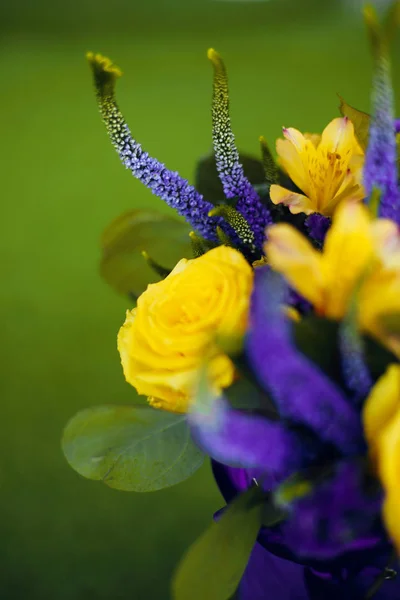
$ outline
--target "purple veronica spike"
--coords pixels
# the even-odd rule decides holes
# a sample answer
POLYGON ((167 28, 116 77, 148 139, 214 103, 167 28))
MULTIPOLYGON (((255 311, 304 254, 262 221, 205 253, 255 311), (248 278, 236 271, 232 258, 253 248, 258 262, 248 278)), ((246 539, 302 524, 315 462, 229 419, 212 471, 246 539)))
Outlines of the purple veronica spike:
POLYGON ((400 119, 395 119, 394 125, 395 127, 395 134, 400 133, 400 119))
POLYGON ((354 462, 339 463, 332 478, 316 486, 310 494, 294 502, 291 515, 282 525, 282 530, 289 548, 299 557, 317 557, 323 559, 333 558, 349 549, 355 550, 375 546, 378 535, 383 532, 380 520, 380 514, 382 502, 382 492, 378 489, 366 490, 363 474, 358 463, 354 462))
POLYGON ((376 19, 376 15, 369 6, 365 11, 366 20, 373 42, 373 49, 375 61, 375 70, 373 88, 371 122, 369 132, 369 139, 363 174, 364 184, 367 195, 370 196, 375 188, 380 194, 379 216, 392 219, 400 225, 400 194, 398 186, 397 157, 397 152, 394 122, 394 102, 390 71, 390 64, 384 34, 376 19))
POLYGON ((178 173, 170 171, 161 163, 155 159, 150 157, 132 137, 129 129, 116 103, 114 92, 116 80, 122 72, 105 57, 88 53, 88 59, 93 71, 96 93, 101 114, 112 142, 123 164, 139 180, 153 192, 186 219, 197 232, 207 240, 218 241, 216 233, 216 226, 220 225, 225 230, 227 226, 222 219, 209 217, 208 213, 213 209, 213 205, 205 200, 186 180, 180 177, 178 173))
POLYGON ((360 419, 355 409, 350 405, 336 386, 314 365, 296 349, 291 339, 290 324, 282 309, 284 301, 284 285, 281 277, 267 268, 258 268, 255 272, 255 283, 251 306, 251 322, 247 342, 247 350, 250 361, 261 384, 272 393, 279 411, 283 417, 310 427, 322 440, 333 443, 345 454, 360 451, 363 441, 360 419))
POLYGON ((239 160, 239 154, 236 147, 234 135, 231 129, 229 110, 229 98, 227 76, 225 66, 219 54, 211 48, 207 54, 214 67, 213 98, 212 109, 214 151, 216 159, 216 165, 225 194, 228 199, 237 197, 236 210, 242 214, 249 224, 255 235, 255 246, 261 250, 265 236, 265 227, 273 222, 268 210, 262 203, 257 193, 244 174, 243 168, 239 160))
POLYGON ((237 467, 242 466, 253 469, 263 468, 270 474, 274 474, 278 480, 283 480, 294 470, 299 469, 303 461, 304 452, 301 443, 295 435, 287 430, 279 423, 270 421, 260 416, 250 415, 230 408, 228 402, 222 397, 216 399, 210 395, 209 391, 205 389, 200 391, 189 417, 193 436, 198 444, 206 453, 219 462, 237 467))

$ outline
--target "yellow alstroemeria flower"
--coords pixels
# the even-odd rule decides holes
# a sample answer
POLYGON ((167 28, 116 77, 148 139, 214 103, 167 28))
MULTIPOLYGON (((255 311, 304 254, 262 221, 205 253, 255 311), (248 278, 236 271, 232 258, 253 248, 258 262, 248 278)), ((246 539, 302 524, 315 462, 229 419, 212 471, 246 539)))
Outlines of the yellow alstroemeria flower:
POLYGON ((400 239, 396 224, 386 219, 372 220, 366 207, 358 202, 344 202, 335 213, 332 226, 327 234, 323 252, 317 251, 306 238, 293 227, 287 224, 279 224, 268 228, 265 250, 269 262, 274 269, 282 273, 290 284, 301 294, 312 303, 317 314, 338 320, 346 314, 352 299, 357 292, 358 316, 361 329, 374 335, 400 355, 400 348, 398 340, 387 337, 380 324, 380 317, 389 314, 400 313, 400 239))
POLYGON ((220 350, 215 341, 216 336, 235 338, 244 335, 247 325, 250 297, 253 284, 253 271, 241 253, 230 247, 220 246, 193 260, 181 259, 171 273, 162 281, 149 285, 147 289, 138 299, 136 308, 127 312, 126 319, 118 334, 118 345, 125 378, 141 394, 147 395, 152 406, 175 412, 186 412, 197 381, 199 370, 206 357, 210 382, 216 391, 229 386, 233 382, 235 375, 234 365, 227 355, 220 350))
POLYGON ((333 119, 320 136, 316 134, 303 134, 295 128, 283 128, 284 139, 278 139, 276 146, 279 164, 284 169, 295 184, 303 193, 297 193, 278 185, 272 185, 270 189, 270 196, 273 203, 277 204, 281 203, 287 205, 293 214, 302 213, 309 214, 317 212, 330 217, 338 205, 342 200, 351 198, 357 200, 364 198, 364 190, 361 182, 364 154, 356 139, 353 124, 347 117, 333 119))
POLYGON ((385 499, 383 509, 383 516, 387 530, 398 550, 400 550, 400 407, 400 365, 390 365, 386 372, 377 382, 366 401, 363 413, 365 436, 369 446, 371 459, 385 491, 385 499))

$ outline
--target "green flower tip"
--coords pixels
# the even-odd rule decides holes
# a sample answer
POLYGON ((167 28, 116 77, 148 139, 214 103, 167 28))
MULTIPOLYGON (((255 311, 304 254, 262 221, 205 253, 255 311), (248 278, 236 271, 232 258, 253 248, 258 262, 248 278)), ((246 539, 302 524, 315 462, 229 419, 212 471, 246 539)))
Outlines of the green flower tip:
POLYGON ((211 61, 215 69, 218 70, 224 69, 224 64, 222 58, 218 52, 215 49, 211 48, 207 50, 207 56, 210 61, 211 61))
POLYGON ((110 59, 98 53, 88 52, 86 56, 92 70, 96 88, 101 95, 112 95, 114 90, 116 80, 122 76, 122 71, 115 65, 114 65, 110 59))

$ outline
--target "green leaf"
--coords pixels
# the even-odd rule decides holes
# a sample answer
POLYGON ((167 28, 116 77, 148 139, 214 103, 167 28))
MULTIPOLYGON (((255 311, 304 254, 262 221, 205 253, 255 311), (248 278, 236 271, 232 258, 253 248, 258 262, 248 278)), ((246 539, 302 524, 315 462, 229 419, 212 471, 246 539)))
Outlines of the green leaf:
POLYGON ((264 406, 263 397, 262 393, 254 383, 248 379, 242 379, 244 378, 236 380, 229 388, 224 389, 224 394, 232 408, 250 411, 262 410, 264 406))
MULTIPOLYGON (((315 364, 329 377, 339 385, 343 387, 342 364, 338 342, 339 323, 325 318, 309 316, 293 324, 293 336, 297 348, 315 364)), ((361 338, 363 344, 365 361, 374 382, 385 372, 388 365, 399 361, 392 352, 383 346, 376 339, 364 334, 361 338)), ((400 314, 396 315, 389 315, 382 318, 382 327, 388 327, 390 321, 394 327, 397 319, 397 327, 400 335, 400 314)))
POLYGON ((262 492, 258 487, 254 486, 235 500, 226 510, 218 522, 212 524, 191 547, 184 556, 173 579, 172 588, 172 595, 175 600, 228 600, 234 593, 239 583, 247 564, 250 553, 255 542, 261 523, 261 504, 262 492))
POLYGON ((143 257, 143 251, 147 253, 153 261, 168 271, 173 269, 177 262, 182 258, 192 258, 191 242, 189 236, 190 228, 186 223, 169 216, 149 210, 134 210, 123 214, 112 222, 104 232, 101 242, 102 254, 100 270, 102 275, 107 282, 120 293, 127 294, 137 297, 145 290, 148 284, 160 280, 160 276, 143 257))
POLYGON ((79 412, 70 420, 65 429, 62 442, 63 451, 70 465, 80 474, 90 479, 102 481, 110 487, 127 491, 146 492, 158 490, 178 483, 190 477, 202 464, 204 456, 191 439, 190 432, 185 416, 154 409, 149 406, 99 406, 79 412))
POLYGON ((368 336, 363 336, 365 359, 373 381, 375 382, 386 372, 388 365, 399 362, 397 357, 388 349, 374 339, 368 336))
POLYGON ((355 134, 360 145, 363 150, 367 148, 369 128, 370 122, 370 115, 355 108, 346 103, 343 98, 339 96, 340 100, 339 110, 343 116, 347 116, 352 122, 354 126, 355 134))
POLYGON ((301 319, 301 321, 293 323, 293 334, 295 343, 298 349, 327 375, 333 380, 340 383, 342 379, 341 370, 341 362, 338 344, 338 323, 330 320, 314 316, 310 316, 301 319))
POLYGON ((270 493, 267 497, 262 506, 262 525, 266 527, 271 527, 276 525, 287 519, 289 513, 281 507, 277 505, 276 500, 274 494, 270 493))

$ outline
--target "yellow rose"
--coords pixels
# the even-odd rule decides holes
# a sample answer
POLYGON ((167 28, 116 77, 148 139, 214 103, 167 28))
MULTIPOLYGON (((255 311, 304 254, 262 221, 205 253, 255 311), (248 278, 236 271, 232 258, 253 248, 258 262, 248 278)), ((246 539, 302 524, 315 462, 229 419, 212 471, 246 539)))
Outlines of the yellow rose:
POLYGON ((199 367, 207 357, 210 382, 217 390, 229 386, 234 378, 234 367, 230 359, 219 350, 215 342, 216 335, 235 336, 243 335, 246 330, 250 297, 253 281, 253 271, 241 253, 230 247, 220 246, 193 260, 182 259, 163 281, 149 285, 146 291, 139 297, 136 308, 127 312, 126 320, 118 335, 118 347, 126 380, 135 387, 139 394, 147 395, 152 406, 176 412, 186 412, 195 385, 199 367))

